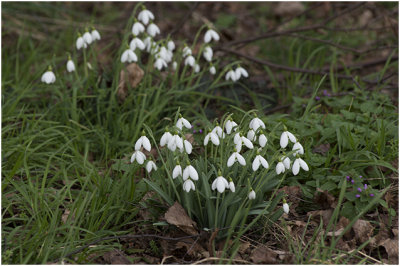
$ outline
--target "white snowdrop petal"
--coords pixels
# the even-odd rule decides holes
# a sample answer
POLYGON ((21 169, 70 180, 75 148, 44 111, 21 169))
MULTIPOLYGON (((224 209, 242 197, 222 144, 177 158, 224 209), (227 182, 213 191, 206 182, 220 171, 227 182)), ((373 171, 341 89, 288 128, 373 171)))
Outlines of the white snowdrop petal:
POLYGON ((257 155, 252 164, 252 167, 253 171, 257 171, 260 165, 260 161, 258 157, 257 155))
POLYGON ((209 43, 210 42, 212 37, 210 31, 207 31, 204 36, 204 41, 205 43, 209 43))
POLYGON ((190 142, 186 140, 184 140, 184 146, 187 154, 191 154, 192 150, 192 146, 190 142))
POLYGON ((183 118, 182 119, 183 125, 188 129, 190 129, 192 127, 190 123, 187 119, 183 118))
POLYGON ((198 180, 198 174, 196 170, 193 166, 189 165, 188 168, 189 166, 189 173, 190 177, 194 180, 198 180))
POLYGON ((290 165, 291 161, 290 161, 289 157, 285 157, 283 161, 283 163, 286 169, 290 169, 290 165))
POLYGON ((280 139, 280 144, 281 148, 285 148, 288 144, 288 137, 286 131, 282 133, 280 139))
POLYGON ((284 173, 285 169, 285 167, 282 162, 278 162, 277 166, 276 167, 276 172, 278 175, 282 173, 284 173))
POLYGON ((287 131, 286 132, 288 137, 292 143, 296 143, 297 141, 295 136, 291 133, 287 131))
POLYGON ((205 147, 208 143, 210 138, 210 133, 209 133, 205 136, 204 141, 204 145, 205 147))
POLYGON ((211 132, 210 134, 211 140, 212 141, 214 145, 218 146, 220 143, 218 136, 214 133, 211 132))
POLYGON ((299 173, 300 167, 299 159, 296 159, 293 164, 292 169, 293 174, 296 175, 299 173))
POLYGON ((242 137, 242 140, 243 142, 246 146, 247 147, 250 149, 253 149, 254 147, 251 141, 245 137, 242 137))
POLYGON ((228 167, 231 167, 235 161, 236 156, 234 152, 228 159, 227 164, 228 167))
POLYGON ((259 137, 259 144, 261 147, 265 147, 266 143, 267 143, 267 139, 265 135, 263 134, 262 133, 259 137))
POLYGON ((238 133, 236 133, 234 137, 234 143, 237 144, 237 143, 242 141, 241 138, 240 134, 238 133))
POLYGON ((223 193, 224 192, 226 187, 224 183, 220 178, 220 177, 217 178, 217 182, 216 186, 219 193, 223 193))
POLYGON ((186 167, 183 172, 183 176, 182 174, 183 180, 187 180, 190 175, 190 171, 188 167, 186 167))
POLYGON ((144 154, 142 152, 138 151, 135 152, 137 152, 136 159, 136 160, 140 165, 143 164, 146 158, 144 154))
POLYGON ((68 60, 67 65, 67 70, 68 72, 72 72, 75 71, 75 66, 73 61, 72 60, 68 60))
POLYGON ((246 165, 246 162, 243 156, 238 153, 237 152, 236 157, 237 159, 240 164, 244 166, 246 165))
POLYGON ((150 173, 152 169, 151 161, 149 161, 146 165, 146 169, 148 173, 150 173))
POLYGON ((296 153, 300 154, 304 154, 304 149, 302 145, 298 142, 296 142, 293 146, 292 150, 295 151, 294 155, 298 154, 296 153))
POLYGON ((269 167, 269 165, 266 159, 261 156, 260 155, 259 159, 262 165, 265 169, 268 169, 269 167))
POLYGON ((172 176, 173 178, 174 179, 180 175, 182 176, 182 169, 180 165, 176 165, 174 169, 173 170, 172 176))
POLYGON ((255 133, 253 129, 250 129, 247 134, 247 139, 251 140, 249 141, 254 141, 256 140, 255 133))
POLYGON ((233 192, 235 192, 235 186, 233 182, 231 182, 233 181, 229 182, 229 189, 233 192))
POLYGON ((135 145, 135 149, 136 151, 140 150, 141 147, 143 142, 143 138, 141 137, 136 141, 135 145))
POLYGON ((149 139, 145 136, 141 137, 143 138, 143 146, 146 150, 150 152, 151 148, 151 145, 149 139))
POLYGON ((256 198, 256 194, 253 190, 249 193, 248 197, 251 201, 252 200, 256 198))
POLYGON ((289 212, 289 205, 286 203, 283 204, 283 209, 286 214, 290 213, 289 212))
POLYGON ((300 164, 300 165, 303 170, 308 171, 309 171, 309 168, 306 162, 300 158, 298 159, 300 164))

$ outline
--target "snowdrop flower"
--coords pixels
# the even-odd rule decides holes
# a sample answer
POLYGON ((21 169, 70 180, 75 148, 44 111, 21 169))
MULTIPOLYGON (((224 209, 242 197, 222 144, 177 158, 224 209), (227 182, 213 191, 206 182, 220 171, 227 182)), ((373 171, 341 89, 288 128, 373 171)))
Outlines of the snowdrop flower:
POLYGON ((282 157, 281 158, 281 159, 286 169, 290 169, 290 166, 291 162, 289 158, 290 157, 284 157, 286 156, 282 157))
POLYGON ((210 74, 215 75, 216 74, 216 70, 214 66, 212 66, 209 70, 210 74))
POLYGON ((194 67, 194 69, 195 73, 196 73, 200 72, 200 68, 199 64, 196 63, 194 67))
POLYGON ((160 34, 160 30, 158 26, 156 24, 152 23, 147 27, 147 32, 150 36, 154 37, 158 34, 160 34))
POLYGON ((212 131, 215 134, 217 134, 219 138, 225 138, 225 133, 224 133, 222 128, 220 127, 218 123, 217 124, 212 131))
POLYGON ((195 65, 195 58, 191 55, 190 55, 185 59, 184 64, 186 65, 190 65, 192 67, 196 66, 195 65))
POLYGON ((185 46, 183 50, 183 57, 185 57, 192 54, 192 52, 190 48, 186 46, 185 46))
POLYGON ((209 46, 208 46, 204 49, 203 53, 203 57, 207 60, 205 61, 211 62, 212 60, 213 55, 213 51, 211 47, 209 46))
POLYGON ((177 62, 175 61, 172 63, 172 67, 174 71, 177 69, 177 62))
POLYGON ((167 44, 167 46, 168 50, 173 51, 175 48, 175 43, 171 40, 169 40, 167 44))
POLYGON ((144 25, 147 25, 150 20, 154 20, 154 16, 152 12, 146 9, 143 9, 138 15, 138 20, 142 21, 144 25))
POLYGON ((133 51, 137 48, 141 49, 139 50, 144 50, 146 46, 145 45, 142 40, 136 37, 134 37, 131 41, 129 47, 130 45, 130 49, 133 51))
POLYGON ((183 184, 183 188, 186 192, 190 192, 190 190, 196 191, 195 190, 195 186, 192 180, 191 179, 187 179, 183 184))
POLYGON ((304 153, 304 149, 302 145, 298 142, 296 142, 293 146, 292 150, 296 152, 292 153, 296 156, 298 154, 299 154, 303 155, 304 153))
POLYGON ((285 199, 283 204, 282 208, 283 206, 283 211, 287 214, 289 214, 289 206, 286 202, 286 201, 285 199))
POLYGON ((179 176, 182 176, 182 169, 179 163, 178 163, 173 170, 172 177, 174 179, 179 176))
POLYGON ((249 200, 254 200, 256 198, 256 194, 253 189, 252 189, 249 194, 248 196, 249 200))
POLYGON ((181 137, 176 132, 169 140, 167 145, 170 150, 174 152, 176 149, 177 148, 181 150, 182 148, 183 150, 183 141, 181 137))
POLYGON ((256 141, 257 138, 255 133, 253 129, 250 129, 247 134, 247 139, 249 139, 251 141, 256 141))
POLYGON ((140 22, 136 21, 133 25, 132 27, 132 31, 133 35, 137 36, 141 33, 145 31, 145 27, 140 22))
POLYGON ((198 180, 198 174, 196 170, 193 166, 189 164, 183 171, 183 180, 187 180, 189 177, 194 180, 198 180))
POLYGON ((83 48, 87 48, 87 45, 83 38, 80 34, 78 34, 78 38, 76 42, 76 46, 77 50, 80 50, 83 46, 83 48))
POLYGON ((161 57, 167 62, 170 62, 172 59, 173 53, 163 46, 160 49, 159 53, 157 54, 161 57))
POLYGON ((236 131, 237 129, 236 127, 238 126, 236 122, 235 122, 229 118, 226 122, 225 125, 225 127, 227 134, 231 134, 232 130, 236 131))
POLYGON ((142 147, 148 151, 150 152, 151 148, 151 145, 149 140, 144 134, 144 132, 142 132, 142 136, 136 141, 135 146, 135 150, 138 151, 142 147))
POLYGON ((69 59, 68 59, 66 67, 67 67, 67 71, 70 72, 76 71, 75 70, 75 65, 70 56, 69 55, 69 59))
POLYGON ((220 38, 218 34, 215 30, 211 29, 210 29, 205 33, 204 37, 204 41, 205 43, 209 43, 213 38, 215 41, 219 41, 220 38))
POLYGON ((243 156, 239 154, 236 150, 235 148, 235 152, 229 157, 227 162, 227 166, 230 167, 237 161, 242 165, 245 166, 246 164, 246 162, 243 156))
POLYGON ((158 56, 154 64, 154 67, 158 69, 160 72, 164 66, 165 68, 167 67, 167 63, 164 59, 159 56, 158 56))
POLYGON ((155 172, 157 169, 157 168, 156 164, 152 161, 148 161, 148 163, 146 165, 146 169, 149 174, 154 168, 155 172))
POLYGON ((49 66, 48 71, 46 71, 41 77, 41 81, 47 84, 50 84, 55 82, 56 80, 55 74, 52 72, 52 68, 50 67, 49 66))
POLYGON ((217 189, 219 193, 222 193, 226 190, 224 189, 228 189, 229 187, 228 181, 222 176, 220 174, 221 172, 219 171, 219 176, 213 181, 212 186, 212 190, 213 190, 217 189))
POLYGON ((89 45, 92 43, 93 39, 92 40, 92 35, 87 31, 86 31, 83 36, 83 39, 85 42, 86 43, 89 45))
POLYGON ((249 124, 249 128, 253 129, 255 132, 260 127, 264 129, 266 128, 264 123, 261 119, 256 116, 257 117, 255 117, 251 120, 249 124))
POLYGON ((305 161, 300 158, 297 158, 294 162, 293 164, 292 171, 294 175, 297 175, 299 173, 300 167, 305 171, 309 171, 309 168, 305 161))
POLYGON ((101 37, 98 31, 94 28, 93 28, 91 32, 91 36, 93 41, 100 40, 101 40, 101 37))
POLYGON ((236 75, 235 71, 231 70, 227 72, 225 76, 225 80, 229 81, 228 80, 230 79, 235 82, 236 81, 237 81, 236 75))
POLYGON ((235 185, 232 180, 233 179, 229 178, 229 185, 228 183, 229 187, 230 191, 231 189, 231 192, 235 192, 235 185))
MULTIPOLYGON (((192 145, 189 141, 185 140, 183 141, 184 147, 184 148, 187 154, 191 154, 192 150, 192 145)), ((182 148, 182 150, 181 153, 183 150, 182 148)))
POLYGON ((143 42, 145 45, 146 51, 149 52, 150 52, 151 48, 152 48, 153 44, 152 38, 149 36, 145 38, 143 42))
POLYGON ((179 118, 176 123, 176 127, 180 129, 181 131, 182 129, 183 125, 184 126, 188 129, 190 129, 192 126, 188 120, 182 117, 182 115, 179 115, 179 118))
POLYGON ((261 147, 265 147, 265 146, 267 142, 267 138, 264 134, 262 131, 259 137, 259 144, 261 147))
POLYGON ((265 158, 264 159, 261 155, 257 154, 252 164, 252 168, 254 172, 258 170, 259 166, 261 165, 266 169, 270 168, 269 167, 269 165, 265 158))
POLYGON ((165 146, 169 141, 171 137, 172 139, 172 135, 168 130, 167 128, 166 130, 162 136, 160 140, 160 145, 161 147, 165 146))
POLYGON ((254 147, 251 141, 245 137, 240 133, 236 133, 234 137, 234 142, 236 145, 238 151, 240 151, 242 146, 242 143, 244 143, 246 147, 250 148, 248 149, 253 149, 254 147))
POLYGON ((281 148, 285 148, 288 144, 289 140, 289 138, 292 143, 296 143, 297 141, 294 135, 285 129, 284 133, 283 131, 280 138, 280 144, 281 148))
POLYGON ((247 78, 248 76, 248 72, 243 68, 239 66, 240 67, 236 68, 235 72, 236 76, 236 79, 239 80, 241 76, 243 76, 247 78))
POLYGON ((209 131, 209 132, 204 139, 204 145, 205 147, 208 143, 211 138, 211 142, 215 145, 218 146, 220 143, 219 139, 217 134, 211 131, 209 131))
POLYGON ((285 167, 283 163, 283 162, 280 161, 276 166, 276 171, 277 175, 278 175, 285 172, 285 167))
POLYGON ((137 57, 135 53, 131 50, 129 49, 127 49, 122 53, 121 57, 121 61, 122 63, 129 62, 127 63, 135 62, 137 61, 137 57))
POLYGON ((137 150, 132 154, 131 159, 131 163, 132 163, 136 160, 140 165, 143 164, 146 158, 145 154, 142 152, 138 150, 137 150))

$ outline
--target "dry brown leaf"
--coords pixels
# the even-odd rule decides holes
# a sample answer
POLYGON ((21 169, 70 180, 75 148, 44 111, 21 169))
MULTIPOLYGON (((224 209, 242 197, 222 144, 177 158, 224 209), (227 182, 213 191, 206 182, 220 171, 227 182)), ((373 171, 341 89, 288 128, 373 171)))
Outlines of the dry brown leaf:
POLYGON ((178 227, 186 233, 190 235, 197 235, 198 233, 197 229, 197 225, 187 214, 183 207, 177 202, 175 202, 173 206, 171 206, 165 214, 165 218, 167 222, 178 227))
POLYGON ((278 263, 278 259, 277 258, 278 254, 274 251, 264 246, 258 246, 252 253, 250 257, 250 260, 255 263, 260 264, 273 264, 278 263))
POLYGON ((324 227, 325 227, 328 225, 329 221, 331 218, 333 211, 333 210, 331 209, 327 210, 323 210, 309 211, 307 214, 307 216, 313 215, 311 219, 318 223, 319 224, 321 218, 322 218, 324 227))
POLYGON ((355 233, 355 237, 356 239, 360 244, 363 243, 368 240, 372 235, 374 229, 372 225, 367 221, 359 219, 354 223, 352 227, 355 233))
POLYGON ((399 260, 398 259, 399 252, 398 251, 399 244, 398 241, 391 239, 387 239, 382 245, 385 249, 388 255, 388 257, 390 264, 398 264, 399 260))
POLYGON ((332 208, 332 209, 336 208, 337 204, 337 201, 334 196, 333 196, 327 191, 322 190, 319 188, 317 188, 317 191, 316 191, 314 196, 314 200, 319 204, 325 209, 332 208))
POLYGON ((131 264, 131 262, 127 257, 122 251, 114 250, 107 252, 102 256, 104 260, 107 264, 131 264))
POLYGON ((135 63, 132 63, 125 67, 127 68, 122 69, 120 73, 120 77, 117 94, 119 101, 122 102, 124 101, 128 94, 128 89, 131 88, 135 88, 141 81, 144 75, 144 71, 135 63))
POLYGON ((249 241, 248 243, 247 241, 245 242, 240 244, 238 252, 243 255, 247 253, 249 253, 251 245, 249 241))
POLYGON ((323 155, 327 155, 326 154, 330 149, 330 144, 328 143, 326 144, 322 144, 316 147, 312 150, 314 154, 315 153, 319 153, 323 155))
MULTIPOLYGON (((64 222, 64 225, 67 221, 70 215, 70 211, 69 209, 65 209, 64 213, 62 215, 61 220, 63 224, 64 222)), ((73 213, 70 219, 73 220, 75 219, 75 215, 73 213)))
POLYGON ((296 211, 297 206, 298 207, 302 194, 301 188, 298 186, 285 186, 280 189, 277 191, 282 191, 286 194, 288 195, 287 198, 288 202, 290 202, 290 213, 297 217, 298 215, 296 211))
POLYGON ((189 256, 195 257, 198 258, 203 258, 206 253, 208 257, 208 253, 196 240, 190 239, 188 239, 183 242, 181 241, 177 243, 176 242, 175 249, 179 249, 184 248, 189 256))

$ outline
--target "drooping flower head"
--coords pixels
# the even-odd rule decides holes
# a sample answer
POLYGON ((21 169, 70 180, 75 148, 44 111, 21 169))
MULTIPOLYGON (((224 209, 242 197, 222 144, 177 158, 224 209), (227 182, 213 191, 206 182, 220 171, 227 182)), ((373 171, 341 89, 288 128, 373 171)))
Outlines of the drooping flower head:
POLYGON ((211 42, 212 40, 219 41, 220 38, 218 34, 215 30, 209 28, 205 34, 204 37, 204 42, 207 43, 211 42))
POLYGON ((54 72, 52 70, 51 66, 49 66, 47 71, 41 76, 41 81, 47 84, 55 83, 56 79, 54 72))

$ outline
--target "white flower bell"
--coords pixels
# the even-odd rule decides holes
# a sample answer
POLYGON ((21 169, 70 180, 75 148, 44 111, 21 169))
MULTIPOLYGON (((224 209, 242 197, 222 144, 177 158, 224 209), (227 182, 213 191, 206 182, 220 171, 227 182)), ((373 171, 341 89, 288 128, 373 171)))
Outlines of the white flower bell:
POLYGON ((76 46, 77 50, 80 50, 82 48, 87 48, 87 45, 83 38, 79 33, 78 35, 78 39, 76 41, 76 46))
POLYGON ((146 165, 146 169, 149 174, 154 168, 155 172, 157 169, 157 168, 156 164, 152 161, 148 161, 148 163, 146 165))
POLYGON ((220 170, 219 172, 219 176, 213 181, 212 186, 212 190, 213 190, 217 189, 219 193, 222 193, 226 190, 224 189, 228 189, 229 187, 228 181, 222 176, 220 170))
POLYGON ((204 42, 207 43, 211 42, 212 40, 219 41, 220 38, 218 34, 215 30, 211 29, 210 29, 205 33, 204 38, 204 42))
POLYGON ((214 66, 211 66, 210 70, 209 68, 209 71, 211 75, 215 75, 216 74, 216 70, 214 66))
POLYGON ((189 47, 185 46, 183 50, 183 57, 185 57, 192 54, 192 51, 189 47))
POLYGON ((239 66, 240 67, 236 68, 235 72, 236 76, 236 79, 239 80, 241 76, 243 76, 247 78, 248 76, 248 72, 243 68, 239 66))
POLYGON ((278 175, 285 172, 285 167, 283 163, 283 161, 282 163, 281 161, 277 163, 276 167, 276 171, 277 175, 278 175))
POLYGON ((190 122, 186 119, 184 118, 180 115, 179 114, 179 118, 176 123, 176 127, 180 129, 181 131, 184 125, 187 129, 190 129, 192 126, 190 122))
POLYGON ((150 20, 154 20, 154 16, 152 12, 146 9, 143 9, 138 15, 138 20, 140 20, 145 25, 147 25, 150 20))
POLYGON ((169 40, 167 44, 167 47, 169 51, 173 51, 175 48, 175 43, 171 40, 169 40))
POLYGON ((171 137, 172 139, 172 135, 168 130, 167 128, 166 130, 162 136, 160 140, 160 145, 161 147, 165 146, 168 142, 171 137))
POLYGON ((156 24, 152 23, 147 27, 147 32, 150 36, 154 37, 158 34, 160 34, 160 30, 158 26, 156 24))
POLYGON ((228 81, 230 79, 235 82, 236 81, 237 81, 236 75, 235 71, 231 70, 227 72, 225 76, 225 80, 228 81))
POLYGON ((204 139, 204 145, 205 147, 208 143, 211 138, 211 142, 215 145, 218 146, 220 143, 219 139, 217 134, 211 131, 206 135, 206 137, 204 139))
POLYGON ((146 46, 145 45, 142 40, 136 37, 134 37, 131 41, 129 47, 130 45, 130 49, 133 51, 137 48, 141 49, 139 50, 144 50, 146 46))
POLYGON ((269 165, 266 159, 261 156, 262 155, 257 154, 252 164, 252 167, 253 171, 257 171, 258 170, 260 165, 261 165, 266 169, 270 168, 269 167, 269 165))
POLYGON ((230 167, 237 161, 243 166, 247 165, 246 164, 246 162, 243 156, 239 154, 236 150, 235 148, 235 153, 234 151, 230 157, 229 157, 227 162, 227 166, 230 167))
POLYGON ((228 119, 225 124, 226 133, 229 134, 231 134, 232 130, 235 131, 237 130, 237 125, 238 127, 237 123, 230 119, 228 119))
POLYGON ((144 134, 144 132, 142 132, 142 136, 136 141, 135 146, 135 150, 138 151, 142 147, 148 151, 150 152, 151 148, 151 145, 149 140, 144 134))
POLYGON ((137 150, 132 154, 131 159, 131 163, 132 163, 136 160, 140 165, 143 164, 146 158, 145 154, 142 152, 138 150, 137 150))
POLYGON ((133 24, 132 29, 132 34, 136 36, 137 36, 141 33, 145 31, 145 28, 143 24, 137 21, 133 24))
POLYGON ((75 67, 75 65, 70 56, 69 59, 67 62, 67 63, 66 67, 68 72, 72 72, 76 70, 75 67))
POLYGON ((83 40, 84 40, 86 44, 90 45, 92 42, 93 41, 92 36, 88 31, 86 31, 83 36, 83 40))
POLYGON ((309 171, 309 168, 306 162, 300 158, 297 158, 294 162, 292 167, 292 171, 294 175, 297 175, 299 173, 300 167, 305 171, 309 171))
POLYGON ((190 65, 188 66, 194 67, 196 62, 194 57, 191 55, 190 55, 185 59, 184 64, 186 65, 190 65))
POLYGON ((183 188, 186 192, 190 192, 190 190, 196 191, 195 190, 195 186, 192 180, 191 179, 187 179, 183 184, 183 188))
POLYGON ((136 62, 138 59, 136 55, 132 50, 128 49, 127 49, 122 53, 121 57, 121 61, 122 63, 129 62, 127 63, 136 62))
POLYGON ((50 68, 49 66, 48 71, 46 71, 41 77, 41 81, 47 84, 50 84, 55 82, 56 80, 55 74, 52 71, 51 66, 50 68))
POLYGON ((231 192, 235 192, 235 185, 231 178, 230 177, 229 182, 228 186, 229 184, 229 190, 230 188, 231 192))
POLYGON ((285 130, 286 131, 282 132, 280 139, 280 144, 281 148, 286 148, 286 146, 288 145, 289 139, 292 143, 296 143, 297 142, 296 138, 293 134, 288 131, 287 130, 285 126, 285 130))
POLYGON ((182 166, 181 168, 180 164, 177 164, 173 170, 172 177, 174 179, 179 176, 182 176, 182 166))
POLYGON ((299 154, 303 155, 304 153, 304 149, 302 145, 298 142, 296 142, 293 146, 292 151, 296 151, 292 154, 294 154, 295 157, 298 153, 299 154))
POLYGON ((193 166, 189 164, 183 171, 183 180, 187 180, 189 177, 194 180, 198 180, 198 174, 196 170, 193 166))
POLYGON ((267 138, 262 132, 259 137, 259 144, 261 147, 265 147, 265 146, 267 142, 267 138))
POLYGON ((252 130, 257 131, 259 127, 263 128, 264 129, 266 128, 264 123, 261 119, 256 116, 257 117, 255 117, 251 120, 249 124, 249 128, 254 129, 252 130))
POLYGON ((256 194, 253 189, 252 189, 249 194, 248 196, 249 200, 254 200, 256 198, 256 194))
POLYGON ((289 214, 289 205, 285 202, 287 201, 285 201, 282 207, 283 207, 283 211, 287 214, 289 214))
POLYGON ((168 67, 167 66, 167 62, 162 58, 158 56, 154 64, 154 67, 160 71, 164 68, 168 67))
POLYGON ((213 55, 213 51, 211 47, 209 46, 205 47, 205 48, 203 52, 203 57, 207 60, 205 61, 211 62, 212 60, 213 55))
POLYGON ((91 32, 91 36, 93 41, 101 40, 101 37, 98 31, 94 28, 93 28, 91 32))

